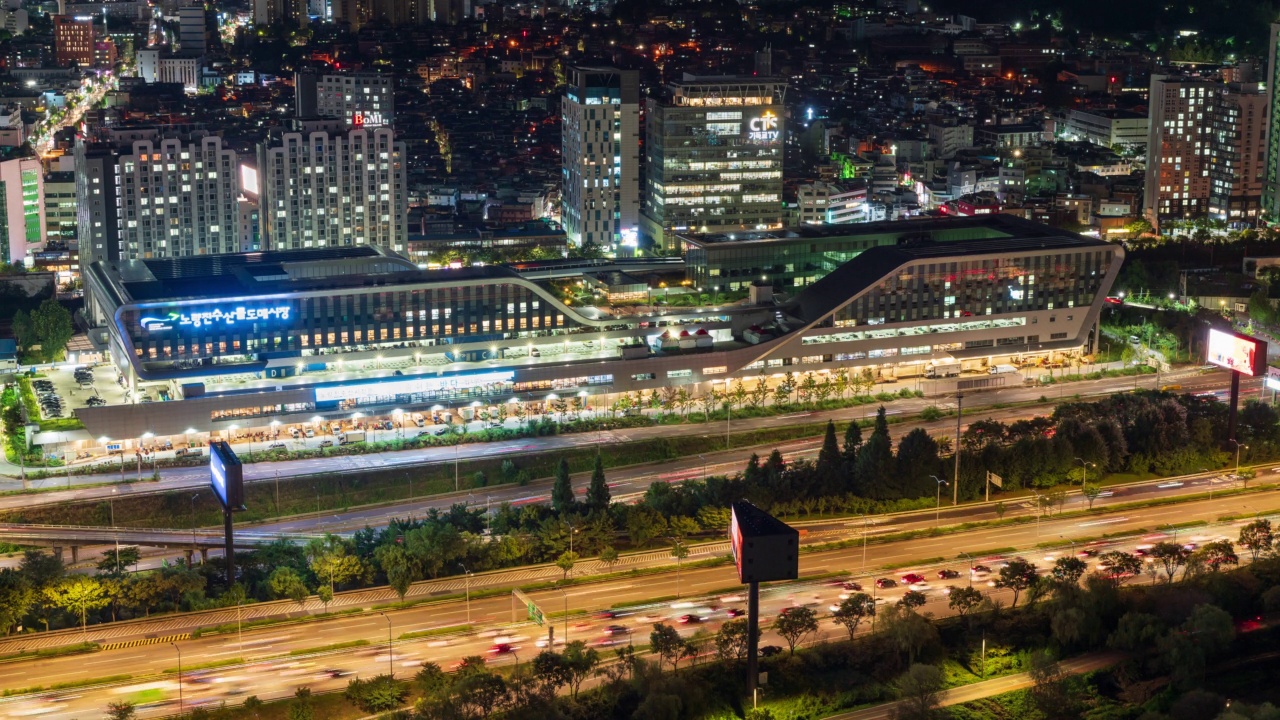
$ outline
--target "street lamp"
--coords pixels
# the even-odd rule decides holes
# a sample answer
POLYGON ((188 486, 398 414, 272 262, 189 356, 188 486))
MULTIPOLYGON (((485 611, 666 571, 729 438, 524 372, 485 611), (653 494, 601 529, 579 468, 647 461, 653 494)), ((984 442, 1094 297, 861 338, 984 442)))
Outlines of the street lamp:
POLYGON ((383 612, 377 612, 387 621, 388 629, 388 658, 389 674, 392 679, 394 679, 394 671, 392 643, 392 623, 390 618, 383 612))
POLYGON ((324 426, 322 417, 318 415, 311 417, 311 422, 319 427, 325 435, 327 437, 328 432, 326 427, 324 426))
POLYGON ((466 604, 466 615, 468 625, 471 621, 471 614, 469 596, 469 585, 472 574, 462 563, 459 563, 459 567, 464 571, 465 580, 466 604))
POLYGON ((174 648, 177 653, 178 661, 178 669, 177 678, 179 697, 179 715, 183 714, 184 710, 184 706, 182 680, 182 658, 180 649, 176 643, 170 642, 170 645, 174 648))
POLYGON ((196 532, 197 524, 196 526, 194 505, 199 496, 198 492, 190 497, 192 533, 192 538, 193 546, 196 546, 196 532))
POLYGON ((1238 480, 1240 476, 1239 470, 1240 458, 1240 452, 1242 448, 1248 448, 1248 445, 1242 445, 1234 439, 1229 439, 1236 447, 1235 477, 1238 480))
POLYGON ((937 483, 935 515, 935 528, 939 526, 940 520, 940 497, 941 487, 950 484, 946 481, 941 479, 934 475, 930 475, 937 483))
POLYGON ((1082 491, 1087 482, 1087 466, 1093 465, 1095 463, 1087 462, 1081 458, 1077 457, 1073 459, 1082 464, 1082 491))
POLYGON ((969 581, 969 587, 972 588, 973 576, 973 560, 971 556, 966 552, 961 551, 960 554, 966 558, 968 562, 968 566, 967 573, 969 581))

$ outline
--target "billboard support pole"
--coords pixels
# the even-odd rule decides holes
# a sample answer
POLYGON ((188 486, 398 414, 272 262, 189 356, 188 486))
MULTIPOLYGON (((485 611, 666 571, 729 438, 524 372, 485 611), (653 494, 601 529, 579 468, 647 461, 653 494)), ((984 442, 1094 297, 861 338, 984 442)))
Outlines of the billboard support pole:
POLYGON ((751 697, 753 709, 756 705, 756 694, 758 678, 759 611, 759 582, 750 582, 748 586, 748 637, 747 658, 748 692, 751 697))
POLYGON ((1237 414, 1240 386, 1240 372, 1232 370, 1231 375, 1230 404, 1229 406, 1228 429, 1227 436, 1229 441, 1236 441, 1237 414))
POLYGON ((224 528, 225 550, 225 560, 227 576, 227 587, 230 588, 235 582, 235 569, 232 512, 230 508, 224 508, 224 528))

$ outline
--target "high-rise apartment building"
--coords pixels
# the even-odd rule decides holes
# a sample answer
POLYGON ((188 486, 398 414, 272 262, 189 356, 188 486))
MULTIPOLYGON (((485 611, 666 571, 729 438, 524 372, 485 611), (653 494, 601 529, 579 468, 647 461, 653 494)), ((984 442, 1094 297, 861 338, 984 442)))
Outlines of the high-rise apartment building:
POLYGON ((65 15, 54 15, 53 20, 55 63, 60 66, 78 65, 88 67, 94 65, 94 29, 92 19, 85 17, 76 17, 65 15))
POLYGON ((305 27, 309 24, 308 5, 307 0, 254 0, 253 5, 255 25, 271 25, 279 23, 286 23, 296 26, 305 27))
POLYGON ((573 67, 569 69, 568 87, 562 101, 562 221, 569 240, 579 246, 589 243, 602 247, 634 248, 638 241, 640 153, 639 122, 639 80, 637 71, 603 67, 573 67))
POLYGON ((1158 226, 1162 219, 1199 217, 1207 214, 1210 185, 1208 167, 1209 145, 1212 108, 1216 100, 1216 84, 1208 79, 1192 76, 1152 75, 1149 96, 1149 126, 1146 175, 1144 191, 1144 210, 1151 223, 1158 226))
POLYGON ((1209 178, 1210 182, 1209 215, 1230 223, 1256 223, 1261 215, 1262 199, 1266 176, 1267 120, 1269 94, 1261 83, 1233 84, 1221 88, 1212 115, 1209 143, 1209 178))
POLYGON ((330 118, 341 119, 350 127, 372 128, 390 125, 394 122, 394 85, 392 76, 374 72, 357 72, 323 75, 312 72, 297 72, 295 76, 296 115, 301 118, 330 118))
POLYGON ((1225 84, 1209 78, 1192 75, 1152 75, 1149 99, 1149 126, 1143 208, 1148 220, 1158 227, 1164 221, 1212 216, 1232 222, 1254 222, 1259 214, 1266 177, 1261 158, 1265 158, 1268 114, 1266 90, 1259 84, 1225 84))
POLYGON ((120 154, 115 164, 115 181, 118 197, 117 231, 122 260, 229 253, 240 251, 237 200, 240 191, 237 153, 224 147, 220 137, 206 136, 187 140, 173 139, 135 141, 129 151, 120 154))
POLYGON ((46 238, 46 230, 44 204, 43 171, 39 158, 30 157, 0 161, 0 258, 11 263, 21 263, 27 256, 41 248, 46 238))
POLYGON ((685 74, 685 79, 668 84, 659 96, 646 99, 646 173, 641 215, 641 234, 645 241, 663 249, 675 249, 675 232, 730 233, 739 230, 776 229, 783 225, 782 190, 785 81, 768 78, 726 76, 700 77, 685 74))
POLYGON ((237 205, 240 189, 238 153, 224 147, 220 137, 197 134, 187 137, 136 139, 127 145, 77 143, 75 151, 77 219, 81 257, 87 262, 98 260, 111 261, 227 253, 241 250, 239 211, 237 205))
POLYGON ((1280 80, 1280 64, 1277 56, 1280 51, 1280 23, 1272 23, 1270 30, 1269 55, 1269 63, 1266 77, 1269 100, 1268 114, 1266 120, 1267 130, 1262 211, 1270 222, 1275 222, 1280 216, 1280 93, 1277 84, 1280 80))
POLYGON ((404 164, 405 146, 396 140, 390 128, 370 129, 354 129, 344 134, 324 131, 278 133, 259 146, 257 164, 261 190, 260 216, 264 247, 272 250, 361 245, 377 245, 403 252, 407 246, 406 184, 404 164))

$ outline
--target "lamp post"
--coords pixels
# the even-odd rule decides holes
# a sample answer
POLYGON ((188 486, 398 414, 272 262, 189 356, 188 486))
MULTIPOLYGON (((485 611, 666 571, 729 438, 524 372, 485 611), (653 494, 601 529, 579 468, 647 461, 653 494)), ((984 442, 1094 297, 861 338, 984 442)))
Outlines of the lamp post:
POLYGON ((1073 459, 1082 464, 1082 491, 1087 483, 1087 466, 1095 464, 1093 463, 1087 462, 1081 458, 1077 457, 1073 459))
POLYGON ((461 438, 458 438, 454 444, 455 456, 455 492, 460 491, 459 470, 459 447, 461 443, 461 438))
POLYGON ((471 613, 469 597, 469 586, 470 578, 472 574, 463 564, 459 563, 459 567, 464 571, 465 581, 466 603, 466 616, 468 625, 471 621, 471 613))
POLYGON ((184 713, 184 705, 182 681, 182 658, 180 649, 176 643, 171 642, 170 644, 176 651, 178 659, 178 669, 177 678, 179 697, 179 713, 180 715, 184 713))
POLYGON ((940 497, 941 487, 949 484, 948 482, 937 477, 938 476, 931 475, 930 477, 934 479, 937 483, 935 514, 935 528, 939 526, 940 522, 940 497))
POLYGON ((863 514, 864 524, 863 533, 861 573, 865 575, 868 532, 869 515, 865 513, 863 514))
POLYGON ((1234 439, 1229 439, 1236 447, 1235 475, 1237 480, 1239 479, 1240 452, 1242 448, 1247 448, 1247 445, 1242 445, 1234 439))
POLYGON ((388 658, 389 674, 392 679, 394 679, 394 671, 392 643, 392 623, 390 618, 383 612, 377 612, 387 621, 388 629, 388 658))
POLYGON ((275 440, 278 435, 278 428, 282 423, 277 419, 272 419, 269 424, 272 432, 271 440, 275 440))

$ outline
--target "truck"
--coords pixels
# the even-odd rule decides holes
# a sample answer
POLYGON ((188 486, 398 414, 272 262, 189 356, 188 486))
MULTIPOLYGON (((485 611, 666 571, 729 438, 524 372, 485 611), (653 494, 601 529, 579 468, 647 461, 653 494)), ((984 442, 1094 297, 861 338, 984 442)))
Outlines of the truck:
POLYGON ((1015 366, 1007 364, 1000 364, 989 367, 988 372, 992 375, 1011 373, 1016 373, 1017 369, 1015 366))
POLYGON ((926 377, 931 378, 937 378, 956 377, 961 374, 962 366, 960 361, 954 360, 943 360, 937 361, 926 369, 926 377))
POLYGON ((343 434, 342 435, 339 440, 339 445, 343 445, 366 441, 366 434, 364 430, 350 430, 343 434))

